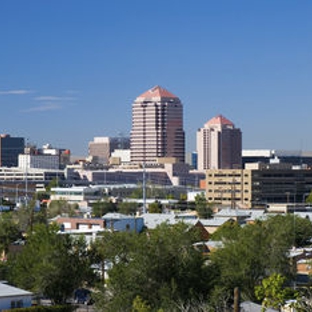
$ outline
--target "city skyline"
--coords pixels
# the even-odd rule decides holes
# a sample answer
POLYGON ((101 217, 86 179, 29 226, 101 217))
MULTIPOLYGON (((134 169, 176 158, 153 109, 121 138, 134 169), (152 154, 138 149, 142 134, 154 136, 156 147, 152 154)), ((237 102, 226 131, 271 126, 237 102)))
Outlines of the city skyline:
POLYGON ((50 142, 54 147, 69 148, 74 155, 87 155, 89 142, 95 137, 107 136, 130 135, 131 125, 131 105, 138 95, 156 85, 160 85, 179 97, 183 105, 184 125, 186 136, 186 152, 196 150, 196 131, 208 120, 214 116, 221 114, 234 121, 243 134, 243 149, 267 149, 312 150, 312 140, 309 116, 312 112, 311 100, 312 44, 309 39, 312 27, 312 3, 308 1, 296 2, 286 0, 253 2, 199 1, 195 3, 158 0, 157 4, 141 0, 127 1, 54 1, 49 3, 40 1, 5 0, 1 2, 0 19, 1 48, 0 57, 0 75, 1 133, 7 133, 14 137, 21 137, 40 146, 50 142))

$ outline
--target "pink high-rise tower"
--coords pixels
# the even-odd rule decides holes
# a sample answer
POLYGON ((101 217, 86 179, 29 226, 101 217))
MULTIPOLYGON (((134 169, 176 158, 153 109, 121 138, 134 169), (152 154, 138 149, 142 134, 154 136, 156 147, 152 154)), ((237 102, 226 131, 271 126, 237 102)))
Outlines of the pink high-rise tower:
POLYGON ((242 162, 242 134, 240 129, 236 128, 232 122, 221 115, 218 115, 207 122, 203 128, 198 129, 197 134, 197 154, 198 170, 217 169, 236 169, 241 168, 242 162))
POLYGON ((156 162, 157 158, 164 157, 175 157, 179 162, 184 162, 185 154, 185 136, 183 128, 183 109, 182 104, 179 98, 160 86, 156 86, 137 97, 132 106, 132 120, 131 141, 130 145, 131 153, 131 161, 135 163, 140 163, 144 162, 151 163, 156 162))

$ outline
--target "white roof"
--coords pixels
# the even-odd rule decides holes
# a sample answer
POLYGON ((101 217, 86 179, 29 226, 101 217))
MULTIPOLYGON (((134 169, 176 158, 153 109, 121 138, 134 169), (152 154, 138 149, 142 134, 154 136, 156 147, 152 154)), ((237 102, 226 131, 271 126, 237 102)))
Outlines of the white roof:
POLYGON ((311 222, 312 218, 312 212, 307 212, 309 211, 305 212, 296 212, 295 210, 295 215, 300 217, 302 218, 306 218, 310 220, 311 222))
POLYGON ((255 209, 252 209, 248 210, 251 214, 249 218, 245 220, 262 220, 266 218, 266 215, 265 210, 255 209))
POLYGON ((223 217, 225 218, 218 217, 220 218, 204 219, 199 219, 199 220, 204 227, 208 227, 210 226, 217 227, 222 225, 232 219, 229 217, 223 217))
POLYGON ((151 213, 147 213, 140 216, 143 218, 145 226, 150 229, 154 229, 159 225, 166 222, 169 224, 174 224, 181 221, 177 221, 174 214, 167 214, 151 213))
POLYGON ((106 213, 106 214, 102 216, 102 219, 108 220, 106 219, 115 220, 120 220, 132 218, 133 219, 134 217, 127 215, 119 213, 106 213))
MULTIPOLYGON (((261 305, 254 303, 250 301, 245 301, 240 304, 241 310, 243 312, 259 312, 263 311, 263 309, 261 305)), ((276 312, 279 311, 271 308, 266 308, 265 312, 276 312)))
POLYGON ((218 217, 247 217, 251 216, 251 214, 250 210, 242 209, 236 209, 226 208, 228 209, 223 209, 216 213, 215 216, 218 217))
POLYGON ((4 284, 0 282, 0 298, 18 296, 31 296, 32 294, 33 293, 15 287, 4 284))

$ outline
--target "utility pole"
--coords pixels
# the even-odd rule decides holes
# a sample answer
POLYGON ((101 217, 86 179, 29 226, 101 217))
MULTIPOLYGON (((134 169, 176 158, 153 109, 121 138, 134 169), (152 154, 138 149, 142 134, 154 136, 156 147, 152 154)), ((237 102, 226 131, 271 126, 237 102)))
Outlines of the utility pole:
POLYGON ((238 287, 235 287, 234 292, 234 312, 240 312, 240 291, 238 287))
POLYGON ((146 176, 145 161, 143 163, 143 185, 142 183, 143 191, 143 211, 142 211, 144 215, 146 212, 146 176))
POLYGON ((233 211, 236 207, 236 201, 235 203, 236 197, 236 192, 235 183, 235 179, 233 179, 231 187, 231 209, 233 209, 233 211))
POLYGON ((25 172, 25 205, 27 208, 28 202, 28 168, 29 162, 30 152, 28 144, 28 139, 26 139, 26 147, 25 154, 26 162, 25 160, 26 165, 25 172))

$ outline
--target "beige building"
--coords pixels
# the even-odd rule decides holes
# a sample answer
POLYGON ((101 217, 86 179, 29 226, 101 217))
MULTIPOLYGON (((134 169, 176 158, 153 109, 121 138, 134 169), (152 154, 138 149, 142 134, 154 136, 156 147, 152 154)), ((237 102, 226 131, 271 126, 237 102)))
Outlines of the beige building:
POLYGON ((203 128, 198 129, 197 134, 197 153, 198 157, 197 162, 198 170, 217 169, 228 169, 241 168, 242 160, 241 154, 242 152, 242 137, 241 130, 235 127, 233 123, 222 115, 218 115, 207 122, 203 128))
POLYGON ((153 163, 157 161, 157 158, 164 157, 176 157, 180 162, 184 162, 185 152, 185 136, 183 128, 183 108, 180 99, 165 89, 159 86, 156 86, 137 97, 132 106, 132 114, 131 147, 131 161, 134 163, 143 163, 141 162, 153 163))
POLYGON ((93 141, 89 143, 89 158, 90 156, 92 162, 102 164, 108 165, 109 163, 110 158, 115 150, 125 150, 129 149, 130 145, 130 143, 129 138, 125 137, 95 137, 93 141))
POLYGON ((89 143, 89 156, 91 156, 93 161, 105 164, 108 164, 110 156, 110 144, 109 137, 95 137, 93 141, 89 143))
POLYGON ((252 170, 228 169, 229 170, 223 169, 225 170, 207 170, 206 175, 206 196, 208 201, 211 202, 221 203, 223 205, 231 206, 231 208, 250 208, 252 203, 252 170))
POLYGON ((247 169, 232 169, 206 170, 206 196, 208 201, 212 202, 221 203, 228 206, 234 207, 248 208, 252 207, 257 208, 267 208, 275 206, 280 203, 285 204, 282 206, 290 208, 294 204, 298 210, 300 205, 304 204, 306 197, 310 194, 312 187, 312 172, 308 169, 301 169, 282 166, 278 166, 263 164, 255 164, 247 169))

